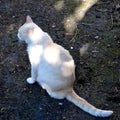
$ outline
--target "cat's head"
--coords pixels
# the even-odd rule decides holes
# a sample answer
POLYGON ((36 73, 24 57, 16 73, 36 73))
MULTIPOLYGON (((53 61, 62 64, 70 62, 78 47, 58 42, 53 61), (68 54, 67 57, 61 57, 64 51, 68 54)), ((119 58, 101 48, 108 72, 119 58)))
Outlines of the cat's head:
POLYGON ((43 31, 39 28, 40 27, 36 25, 33 21, 30 16, 27 16, 26 18, 26 22, 19 28, 17 36, 18 36, 20 42, 23 41, 24 41, 28 44, 33 43, 38 43, 40 38, 43 34, 43 31))

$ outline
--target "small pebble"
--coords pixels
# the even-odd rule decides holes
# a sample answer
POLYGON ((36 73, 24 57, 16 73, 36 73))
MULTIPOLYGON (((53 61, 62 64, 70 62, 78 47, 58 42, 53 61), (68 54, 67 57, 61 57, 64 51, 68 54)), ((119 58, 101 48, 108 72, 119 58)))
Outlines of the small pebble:
POLYGON ((93 37, 96 39, 97 39, 100 37, 98 36, 93 37))
POLYGON ((15 18, 15 16, 12 16, 12 18, 15 18))
POLYGON ((92 53, 99 53, 99 51, 95 50, 93 50, 92 53))
POLYGON ((72 50, 73 48, 71 45, 70 49, 72 50))
POLYGON ((33 91, 29 91, 30 95, 32 92, 33 91))
POLYGON ((117 4, 116 7, 116 9, 120 9, 120 4, 117 4))
POLYGON ((67 117, 63 116, 63 120, 67 119, 65 118, 67 117))
POLYGON ((28 89, 24 88, 22 89, 25 91, 28 89))
POLYGON ((57 103, 61 106, 64 104, 60 102, 61 103, 57 103))
POLYGON ((57 26, 54 24, 53 23, 52 28, 55 28, 57 26))
POLYGON ((110 106, 107 104, 105 104, 105 106, 110 106))

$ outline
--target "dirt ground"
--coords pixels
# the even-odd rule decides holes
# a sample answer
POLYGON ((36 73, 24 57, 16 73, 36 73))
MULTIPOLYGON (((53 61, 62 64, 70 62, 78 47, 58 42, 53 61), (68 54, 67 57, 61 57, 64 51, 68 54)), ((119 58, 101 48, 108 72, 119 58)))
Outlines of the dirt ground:
POLYGON ((98 1, 95 5, 88 9, 83 19, 77 21, 77 26, 75 30, 74 28, 73 34, 69 33, 65 27, 64 23, 67 17, 74 14, 76 9, 78 5, 83 4, 78 0, 13 0, 0 0, 0 120, 120 120, 120 0, 102 0, 98 1), (49 33, 55 42, 63 46, 69 50, 75 61, 76 65, 76 81, 74 87, 75 91, 81 96, 94 105, 99 108, 113 110, 114 114, 109 118, 97 118, 90 115, 84 112, 71 103, 66 100, 57 100, 50 97, 37 83, 33 85, 27 85, 26 80, 30 75, 30 65, 26 51, 26 45, 18 43, 17 32, 18 28, 25 22, 26 15, 31 15, 35 23, 39 25, 43 30, 49 33), (80 48, 87 43, 89 44, 89 48, 87 52, 84 56, 80 55, 80 48), (60 3, 61 7, 56 3, 60 3))

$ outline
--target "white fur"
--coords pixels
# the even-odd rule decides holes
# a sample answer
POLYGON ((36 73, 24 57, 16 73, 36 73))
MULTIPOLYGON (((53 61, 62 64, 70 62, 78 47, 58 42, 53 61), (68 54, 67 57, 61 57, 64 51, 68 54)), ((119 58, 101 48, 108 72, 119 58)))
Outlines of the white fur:
POLYGON ((21 38, 19 34, 19 32, 17 35, 19 39, 20 41, 21 39, 21 38))
POLYGON ((95 116, 106 117, 110 116, 113 112, 111 111, 106 111, 100 110, 96 108, 90 104, 85 100, 77 95, 74 91, 73 88, 73 84, 75 80, 75 66, 74 61, 72 57, 67 50, 65 50, 62 46, 58 45, 53 42, 51 37, 46 33, 39 28, 36 24, 32 22, 31 18, 28 15, 27 20, 28 23, 26 23, 20 27, 18 34, 18 38, 22 41, 22 40, 26 42, 28 46, 27 49, 28 54, 31 65, 31 77, 28 78, 27 81, 29 84, 33 84, 36 80, 42 87, 42 88, 46 90, 50 96, 55 98, 60 99, 66 98, 70 101, 74 103, 74 104, 90 114, 95 116))

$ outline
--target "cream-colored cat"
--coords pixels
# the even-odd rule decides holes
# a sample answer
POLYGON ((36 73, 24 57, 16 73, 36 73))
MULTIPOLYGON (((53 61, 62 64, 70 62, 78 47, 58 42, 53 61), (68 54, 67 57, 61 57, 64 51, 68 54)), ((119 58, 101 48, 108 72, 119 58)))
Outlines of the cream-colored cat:
POLYGON ((70 101, 83 110, 87 112, 92 115, 100 117, 107 117, 111 115, 112 115, 113 111, 101 110, 96 108, 90 104, 85 100, 77 95, 73 89, 73 84, 75 80, 75 68, 74 61, 72 57, 68 51, 61 46, 54 43, 51 37, 38 26, 34 23, 30 17, 31 16, 27 16, 26 19, 26 23, 18 29, 18 37, 20 41, 25 41, 27 44, 27 50, 29 57, 29 58, 31 65, 31 77, 27 79, 28 84, 32 84, 37 81, 42 87, 42 88, 46 90, 50 96, 54 98, 61 99, 65 98, 70 101))

